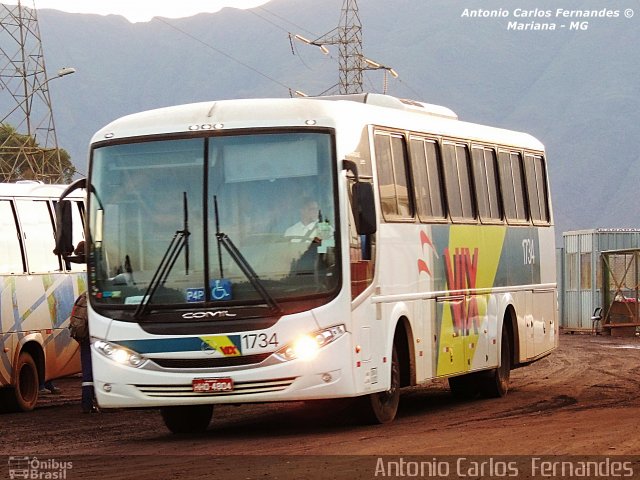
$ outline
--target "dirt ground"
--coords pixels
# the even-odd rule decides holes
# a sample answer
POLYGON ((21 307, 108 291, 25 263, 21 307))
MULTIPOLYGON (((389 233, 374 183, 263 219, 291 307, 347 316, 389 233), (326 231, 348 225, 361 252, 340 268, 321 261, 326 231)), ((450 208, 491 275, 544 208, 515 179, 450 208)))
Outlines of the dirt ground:
POLYGON ((620 466, 621 478, 640 478, 640 339, 581 335, 561 335, 559 349, 551 355, 527 367, 512 371, 510 392, 503 399, 453 400, 445 381, 406 390, 402 396, 397 420, 388 425, 362 426, 333 414, 329 404, 290 403, 216 407, 210 429, 201 435, 177 436, 168 433, 157 410, 121 410, 82 415, 79 402, 80 378, 61 379, 56 383, 63 391, 61 395, 44 395, 32 413, 0 415, 0 456, 0 478, 20 478, 12 466, 21 459, 39 458, 41 472, 60 475, 39 478, 163 479, 168 478, 341 478, 410 477, 471 478, 500 478, 517 472, 520 478, 567 478, 564 472, 532 467, 532 458, 552 456, 575 463, 588 454, 601 461, 601 473, 587 478, 609 478, 617 476, 612 464, 620 466), (460 470, 461 457, 464 469, 475 455, 486 470, 460 470))

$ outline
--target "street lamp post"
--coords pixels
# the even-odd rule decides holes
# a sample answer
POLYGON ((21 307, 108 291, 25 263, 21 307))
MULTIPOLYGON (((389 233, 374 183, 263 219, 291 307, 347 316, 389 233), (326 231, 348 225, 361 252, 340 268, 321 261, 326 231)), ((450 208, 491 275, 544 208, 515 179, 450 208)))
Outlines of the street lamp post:
POLYGON ((46 178, 50 174, 44 174, 45 170, 44 165, 49 162, 47 152, 53 151, 58 164, 57 168, 59 169, 57 181, 59 180, 62 173, 60 151, 57 139, 57 134, 55 129, 55 125, 52 106, 48 88, 48 84, 53 80, 76 73, 75 67, 64 67, 59 69, 56 76, 48 78, 33 91, 31 95, 35 95, 37 91, 40 91, 48 103, 50 113, 49 118, 49 125, 46 130, 45 143, 45 147, 36 147, 37 141, 38 126, 32 131, 30 102, 27 97, 26 117, 28 132, 28 136, 32 136, 34 144, 34 148, 38 150, 32 153, 32 162, 37 162, 35 155, 42 156, 41 160, 42 164, 42 171, 46 178), (53 140, 53 149, 48 148, 50 134, 53 140))
POLYGON ((59 70, 58 71, 57 76, 50 79, 48 81, 71 74, 75 73, 77 70, 73 67, 64 67, 59 70))

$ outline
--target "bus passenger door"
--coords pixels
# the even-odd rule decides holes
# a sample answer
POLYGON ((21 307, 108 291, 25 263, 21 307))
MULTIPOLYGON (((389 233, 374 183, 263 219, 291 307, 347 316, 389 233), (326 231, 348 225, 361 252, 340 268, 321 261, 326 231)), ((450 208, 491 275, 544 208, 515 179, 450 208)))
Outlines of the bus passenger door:
POLYGON ((488 365, 490 357, 488 349, 488 340, 490 328, 488 321, 488 309, 487 300, 488 296, 484 295, 473 295, 467 297, 465 334, 465 353, 466 369, 470 371, 486 368, 488 365))
POLYGON ((488 342, 490 327, 487 314, 487 296, 478 296, 474 295, 466 296, 449 296, 438 303, 440 340, 437 361, 437 376, 447 376, 486 368, 491 357, 488 351, 488 342))
POLYGON ((465 352, 467 348, 464 332, 464 328, 466 304, 466 299, 464 295, 442 297, 437 299, 438 324, 436 343, 437 347, 436 366, 436 376, 448 376, 465 372, 466 356, 465 352))

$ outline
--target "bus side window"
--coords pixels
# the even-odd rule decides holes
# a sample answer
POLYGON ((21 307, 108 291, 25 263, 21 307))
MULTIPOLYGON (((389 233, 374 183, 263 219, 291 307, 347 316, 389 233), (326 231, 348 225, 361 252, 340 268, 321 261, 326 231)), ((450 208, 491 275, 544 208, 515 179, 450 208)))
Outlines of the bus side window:
POLYGON ((546 184, 546 178, 543 161, 541 156, 525 155, 525 165, 526 181, 529 203, 533 222, 537 224, 545 224, 549 222, 548 207, 548 198, 546 184))
POLYGON ((496 155, 493 149, 481 147, 473 147, 472 152, 474 178, 478 203, 479 215, 482 221, 496 222, 502 220, 502 212, 499 193, 496 155))
POLYGON ((61 266, 58 257, 52 254, 55 247, 55 240, 52 215, 49 209, 48 201, 17 200, 16 205, 25 247, 29 272, 48 272, 61 270, 61 266))
POLYGON ((437 146, 436 141, 417 138, 412 138, 410 142, 411 149, 410 154, 413 173, 418 214, 421 221, 426 222, 430 220, 441 220, 445 218, 445 212, 442 185, 442 176, 440 163, 437 151, 437 146))
POLYGON ((443 157, 448 203, 452 220, 457 221, 475 220, 475 206, 471 176, 470 177, 469 155, 466 145, 445 142, 443 146, 443 157))
POLYGON ((383 215, 387 220, 397 220, 410 219, 414 216, 413 197, 410 187, 407 165, 407 150, 403 136, 389 133, 376 132, 374 139, 375 153, 378 171, 380 196, 383 215))
POLYGON ((501 185, 505 203, 504 207, 507 219, 512 222, 519 223, 525 223, 528 219, 527 207, 525 196, 521 154, 513 152, 499 151, 499 161, 501 185))
POLYGON ((0 252, 2 252, 0 256, 0 274, 7 274, 24 273, 25 267, 22 252, 20 245, 20 238, 17 227, 14 211, 9 200, 0 200, 0 252))

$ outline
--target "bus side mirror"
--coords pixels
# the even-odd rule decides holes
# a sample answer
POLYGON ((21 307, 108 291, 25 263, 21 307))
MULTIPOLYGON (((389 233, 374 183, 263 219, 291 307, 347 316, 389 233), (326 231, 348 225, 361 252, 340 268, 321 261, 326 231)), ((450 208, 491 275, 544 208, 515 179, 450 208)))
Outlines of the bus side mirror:
POLYGON ((352 195, 353 197, 353 211, 357 233, 361 235, 373 235, 376 231, 376 213, 373 188, 370 183, 362 182, 358 182, 353 185, 352 195))
POLYGON ((64 257, 71 255, 74 250, 72 235, 73 230, 72 225, 72 206, 70 200, 61 200, 57 202, 55 210, 56 231, 55 240, 55 248, 53 252, 56 255, 61 255, 64 257))

